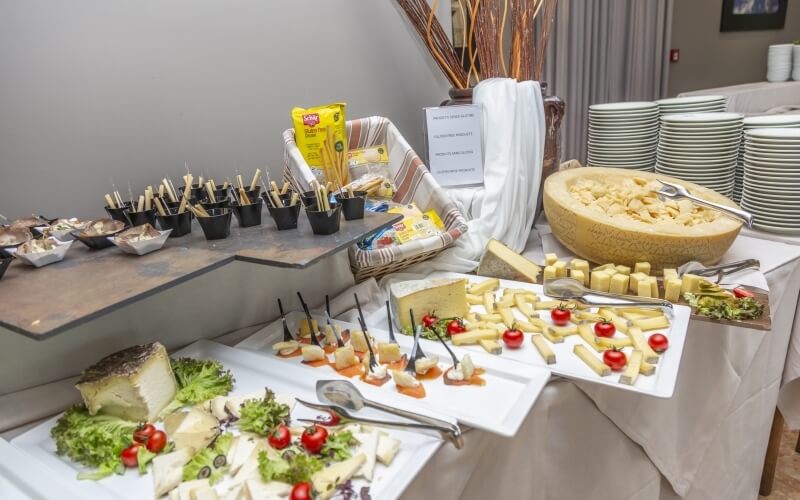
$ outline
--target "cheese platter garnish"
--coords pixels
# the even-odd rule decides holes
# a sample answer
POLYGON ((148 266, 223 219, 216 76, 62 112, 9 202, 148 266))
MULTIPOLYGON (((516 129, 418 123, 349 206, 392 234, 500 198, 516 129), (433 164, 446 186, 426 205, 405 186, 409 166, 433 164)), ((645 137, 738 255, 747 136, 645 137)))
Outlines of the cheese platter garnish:
MULTIPOLYGON (((562 376, 580 379, 664 398, 670 397, 675 384, 690 314, 689 308, 650 297, 616 297, 608 291, 586 290, 580 282, 566 278, 550 278, 543 289, 541 285, 450 273, 435 273, 429 277, 430 289, 415 282, 412 287, 392 285, 394 307, 408 307, 416 314, 431 314, 428 304, 428 289, 441 293, 441 286, 450 286, 460 280, 459 290, 463 289, 469 309, 455 321, 464 325, 464 332, 442 329, 437 322, 432 323, 428 333, 435 338, 449 339, 454 347, 471 353, 486 352, 502 358, 545 367, 562 376), (549 284, 576 285, 551 287, 550 296, 545 293, 549 284), (632 365, 638 365, 638 376, 632 376, 632 365), (416 290, 413 294, 403 293, 410 289, 416 290), (656 353, 651 344, 660 347, 656 353), (599 302, 600 307, 589 306, 599 302)), ((650 288, 651 284, 648 280, 640 286, 650 288)), ((452 301, 461 304, 461 297, 452 301)))
POLYGON ((304 492, 309 499, 344 498, 360 489, 390 498, 396 497, 442 442, 437 437, 401 430, 386 431, 380 428, 399 426, 391 421, 384 426, 369 412, 349 415, 348 420, 322 419, 310 411, 295 407, 295 398, 311 399, 314 389, 299 381, 298 373, 254 354, 203 341, 181 351, 170 361, 162 345, 156 343, 130 348, 105 358, 85 372, 78 385, 86 402, 16 438, 13 444, 56 473, 60 479, 69 478, 87 498, 192 498, 215 499, 287 498, 304 492), (263 388, 249 392, 268 380, 274 390, 263 388), (74 481, 76 471, 84 481, 74 481), (313 419, 312 426, 300 424, 313 419))

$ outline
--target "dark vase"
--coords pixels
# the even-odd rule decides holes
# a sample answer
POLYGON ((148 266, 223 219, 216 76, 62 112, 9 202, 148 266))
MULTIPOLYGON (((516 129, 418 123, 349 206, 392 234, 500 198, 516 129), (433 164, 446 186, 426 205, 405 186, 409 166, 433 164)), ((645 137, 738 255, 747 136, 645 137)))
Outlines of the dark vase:
MULTIPOLYGON (((549 175, 559 170, 561 150, 561 136, 560 129, 565 110, 565 102, 558 96, 546 96, 547 83, 540 82, 543 98, 546 127, 545 147, 541 181, 542 185, 549 175)), ((451 88, 448 92, 450 99, 442 102, 442 106, 466 104, 472 104, 473 88, 461 89, 451 88)), ((537 203, 536 213, 541 213, 543 190, 540 188, 537 203)))

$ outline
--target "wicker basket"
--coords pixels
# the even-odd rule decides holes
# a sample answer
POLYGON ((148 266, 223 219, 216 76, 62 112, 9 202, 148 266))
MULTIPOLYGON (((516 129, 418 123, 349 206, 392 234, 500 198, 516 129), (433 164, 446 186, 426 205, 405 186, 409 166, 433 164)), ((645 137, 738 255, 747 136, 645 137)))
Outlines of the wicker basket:
MULTIPOLYGON (((433 208, 441 218, 445 226, 445 231, 439 235, 409 242, 405 244, 376 250, 363 250, 354 245, 349 250, 351 268, 357 283, 372 277, 377 279, 433 257, 452 244, 467 230, 466 220, 395 126, 385 117, 370 117, 347 122, 348 144, 351 149, 362 148, 385 144, 389 152, 390 171, 397 189, 392 201, 404 204, 414 202, 424 212, 433 208)), ((315 176, 296 146, 294 128, 284 131, 285 168, 304 189, 308 189, 315 176)))

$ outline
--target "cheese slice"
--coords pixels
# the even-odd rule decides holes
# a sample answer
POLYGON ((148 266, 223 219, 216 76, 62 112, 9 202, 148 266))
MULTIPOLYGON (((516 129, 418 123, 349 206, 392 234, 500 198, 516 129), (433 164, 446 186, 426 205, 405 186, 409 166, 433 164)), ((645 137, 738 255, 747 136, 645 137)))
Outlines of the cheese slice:
POLYGON ((192 491, 192 500, 219 500, 219 496, 217 494, 215 489, 209 486, 199 488, 192 491))
POLYGON ((195 452, 194 448, 184 448, 173 452, 165 454, 160 454, 153 459, 152 464, 155 497, 158 498, 177 487, 182 482, 183 466, 190 461, 195 452))
POLYGON ((431 280, 423 280, 407 281, 394 284, 390 287, 395 313, 402 328, 407 329, 411 327, 409 311, 412 310, 417 322, 426 314, 433 312, 440 318, 463 317, 469 312, 469 305, 466 299, 466 279, 433 279, 431 280))
POLYGON ((212 487, 211 486, 208 478, 188 481, 180 484, 177 489, 178 495, 179 500, 193 500, 192 495, 193 491, 212 487))
POLYGON ((399 361, 402 357, 399 344, 390 343, 378 343, 378 357, 381 362, 385 363, 389 363, 399 361))
POLYGON ((199 450, 206 447, 221 432, 219 421, 212 415, 196 408, 193 408, 186 412, 173 413, 167 416, 164 420, 164 429, 170 439, 174 442, 176 450, 180 450, 184 448, 191 448, 195 450, 199 450))
POLYGON ((355 351, 362 352, 368 352, 368 347, 366 338, 366 334, 360 330, 352 330, 350 337, 350 345, 352 345, 355 351))
POLYGON ((242 433, 239 437, 238 443, 235 448, 235 451, 228 463, 229 463, 229 472, 232 476, 236 474, 248 460, 257 446, 260 439, 259 437, 249 433, 242 433))
POLYGON ((383 432, 381 432, 379 438, 377 450, 376 454, 378 462, 386 466, 390 466, 400 449, 401 441, 383 432))
POLYGON ((323 500, 328 498, 334 493, 337 486, 352 478, 361 468, 367 459, 363 453, 359 453, 351 458, 341 462, 335 463, 320 471, 314 474, 311 481, 313 488, 323 500))
POLYGON ((377 458, 377 451, 379 439, 379 432, 374 428, 366 437, 356 451, 357 454, 364 454, 365 458, 364 463, 358 472, 358 476, 363 477, 369 481, 372 481, 377 458))
POLYGON ((541 268, 530 260, 515 252, 497 240, 491 239, 488 243, 484 254, 477 269, 477 275, 509 280, 536 283, 541 272, 541 268))
POLYGON ((325 359, 325 351, 321 347, 314 345, 305 345, 301 348, 302 356, 304 361, 309 362, 317 361, 325 359))
POLYGON ((165 347, 157 342, 148 344, 137 345, 110 355, 84 371, 76 386, 79 391, 90 414, 103 413, 134 421, 155 421, 164 407, 172 401, 177 391, 177 386, 165 347))
POLYGON ((244 491, 250 500, 283 500, 291 494, 292 486, 286 483, 275 481, 263 482, 259 479, 250 479, 245 482, 244 491))

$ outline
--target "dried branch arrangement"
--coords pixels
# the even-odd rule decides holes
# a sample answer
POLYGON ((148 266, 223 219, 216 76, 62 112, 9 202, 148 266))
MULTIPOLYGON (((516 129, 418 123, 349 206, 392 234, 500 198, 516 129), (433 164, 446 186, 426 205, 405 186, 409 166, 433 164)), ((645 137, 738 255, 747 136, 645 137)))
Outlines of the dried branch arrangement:
POLYGON ((434 0, 430 6, 427 0, 396 0, 454 88, 469 88, 482 79, 496 77, 511 77, 520 81, 531 80, 540 80, 544 65, 545 50, 551 33, 558 0, 457 0, 458 15, 464 25, 461 46, 465 48, 460 56, 435 14, 440 0, 434 0), (505 38, 507 30, 510 34, 510 47, 506 50, 505 38), (536 22, 540 15, 541 22, 537 31, 536 22))

